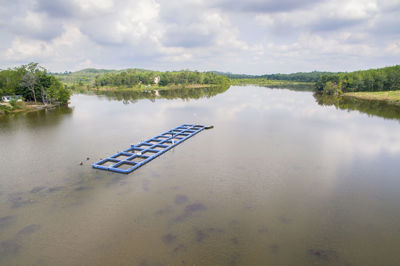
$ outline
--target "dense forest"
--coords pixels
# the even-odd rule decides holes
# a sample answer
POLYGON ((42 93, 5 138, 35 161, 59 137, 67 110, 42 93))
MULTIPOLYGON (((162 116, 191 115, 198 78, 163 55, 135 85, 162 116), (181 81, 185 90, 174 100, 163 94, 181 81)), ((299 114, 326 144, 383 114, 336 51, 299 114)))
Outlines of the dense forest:
POLYGON ((218 74, 223 75, 231 79, 256 79, 279 80, 291 81, 302 82, 317 82, 323 75, 335 74, 331 72, 321 72, 317 71, 309 72, 300 72, 288 74, 281 74, 279 73, 275 74, 255 75, 239 74, 235 74, 222 72, 218 72, 214 71, 214 73, 218 74))
POLYGON ((62 73, 49 73, 59 79, 61 82, 65 84, 70 86, 75 84, 80 86, 88 84, 93 84, 96 77, 96 76, 108 73, 119 72, 116 70, 99 69, 91 68, 86 68, 88 69, 84 69, 77 71, 73 72, 69 71, 66 71, 62 73))
POLYGON ((396 66, 352 72, 348 73, 341 73, 325 75, 323 76, 316 82, 315 87, 318 92, 329 95, 339 95, 346 92, 369 91, 381 91, 400 90, 400 65, 396 65, 396 66))
POLYGON ((30 63, 30 64, 17 67, 13 69, 1 70, 0 73, 0 96, 11 95, 9 96, 20 95, 27 101, 41 102, 45 104, 50 103, 56 103, 66 104, 70 98, 70 93, 58 79, 47 73, 47 70, 36 63, 30 63))
POLYGON ((263 87, 274 88, 283 88, 297 90, 302 91, 306 90, 310 91, 314 90, 314 83, 306 82, 291 81, 283 80, 271 80, 262 78, 258 78, 258 79, 253 78, 251 79, 232 79, 231 81, 231 85, 237 85, 241 86, 246 85, 255 85, 263 87))
POLYGON ((169 72, 143 71, 138 71, 134 69, 130 69, 125 71, 117 73, 108 73, 96 76, 94 84, 96 87, 105 86, 124 86, 131 87, 139 84, 150 85, 159 83, 160 86, 164 86, 172 84, 178 85, 179 84, 185 85, 186 84, 203 84, 218 85, 229 84, 229 80, 227 77, 210 72, 185 71, 169 72))

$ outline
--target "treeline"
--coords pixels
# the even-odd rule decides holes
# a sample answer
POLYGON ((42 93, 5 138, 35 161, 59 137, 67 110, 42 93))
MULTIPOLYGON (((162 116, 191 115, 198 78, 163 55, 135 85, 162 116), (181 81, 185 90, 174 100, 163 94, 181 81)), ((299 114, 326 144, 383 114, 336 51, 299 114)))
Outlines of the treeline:
POLYGON ((370 91, 381 91, 400 90, 400 64, 395 66, 361 71, 357 71, 348 73, 342 73, 326 75, 323 76, 316 82, 315 87, 318 92, 329 95, 339 95, 345 92, 370 91))
POLYGON ((74 72, 66 71, 62 73, 49 73, 52 75, 58 78, 62 83, 66 85, 71 86, 77 85, 78 86, 89 85, 93 85, 93 84, 95 80, 96 76, 101 75, 106 73, 117 72, 117 70, 96 69, 92 68, 86 68, 88 69, 84 69, 74 72))
POLYGON ((331 72, 324 72, 314 71, 312 72, 300 72, 288 74, 282 74, 278 73, 276 74, 254 75, 240 74, 236 74, 221 72, 213 72, 217 74, 223 75, 231 79, 256 79, 279 80, 291 81, 304 82, 316 82, 323 76, 329 74, 334 74, 331 72))
POLYGON ((324 72, 315 71, 311 72, 300 72, 288 74, 279 74, 281 73, 276 74, 272 74, 262 75, 261 77, 268 79, 275 80, 285 80, 289 81, 308 82, 316 82, 323 76, 329 74, 334 74, 331 72, 324 72))
POLYGON ((10 95, 12 96, 17 95, 21 95, 26 101, 30 101, 46 103, 56 103, 66 104, 70 98, 70 91, 64 87, 64 85, 55 77, 47 73, 47 70, 36 63, 30 63, 30 64, 17 67, 13 69, 1 70, 0 73, 0 96, 10 95))
POLYGON ((143 71, 137 71, 134 69, 129 70, 118 73, 107 73, 96 77, 94 85, 97 87, 104 86, 123 86, 132 87, 140 84, 149 85, 158 84, 161 86, 165 86, 173 84, 175 85, 196 84, 201 84, 220 85, 229 84, 230 81, 227 77, 210 72, 185 71, 169 72, 143 71))

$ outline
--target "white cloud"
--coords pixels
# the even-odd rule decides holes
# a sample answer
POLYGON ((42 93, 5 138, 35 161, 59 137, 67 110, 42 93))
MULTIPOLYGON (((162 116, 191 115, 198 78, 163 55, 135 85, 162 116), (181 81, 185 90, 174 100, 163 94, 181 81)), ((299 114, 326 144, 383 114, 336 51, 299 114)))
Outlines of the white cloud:
POLYGON ((398 55, 400 55, 400 39, 398 40, 391 42, 393 43, 388 44, 387 48, 386 46, 386 51, 391 54, 398 55))
POLYGON ((187 68, 203 70, 219 70, 247 73, 286 72, 320 70, 339 71, 391 65, 399 61, 400 22, 398 18, 400 11, 398 0, 348 0, 300 1, 286 0, 278 2, 257 0, 234 2, 226 0, 213 1, 207 0, 178 1, 174 0, 140 0, 136 1, 120 0, 76 0, 67 2, 59 0, 38 0, 34 2, 21 0, 5 3, 0 8, 1 68, 36 60, 53 71, 74 70, 83 65, 113 68, 136 67, 173 70, 187 68))

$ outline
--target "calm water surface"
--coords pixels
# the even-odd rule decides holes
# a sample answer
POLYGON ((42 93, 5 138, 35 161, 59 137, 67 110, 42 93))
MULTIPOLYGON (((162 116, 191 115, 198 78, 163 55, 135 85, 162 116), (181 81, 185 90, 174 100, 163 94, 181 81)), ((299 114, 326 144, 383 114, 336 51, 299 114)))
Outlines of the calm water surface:
POLYGON ((15 116, 0 118, 0 264, 5 265, 398 265, 400 258, 400 123, 398 119, 389 119, 327 105, 319 105, 311 92, 304 92, 248 86, 235 87, 214 96, 179 99, 143 99, 135 100, 111 96, 73 95, 70 107, 15 116), (196 123, 216 126, 211 130, 204 131, 131 174, 124 175, 92 169, 91 163, 183 123, 196 123))

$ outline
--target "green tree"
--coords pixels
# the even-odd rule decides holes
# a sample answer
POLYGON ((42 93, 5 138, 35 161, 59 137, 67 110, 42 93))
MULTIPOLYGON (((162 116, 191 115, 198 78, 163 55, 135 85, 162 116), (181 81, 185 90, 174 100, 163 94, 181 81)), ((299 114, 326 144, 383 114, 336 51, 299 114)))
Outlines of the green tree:
POLYGON ((22 66, 25 70, 25 72, 23 76, 20 84, 22 87, 26 87, 32 93, 35 104, 37 102, 36 97, 35 87, 37 80, 36 72, 39 71, 38 67, 38 63, 30 63, 27 65, 22 66))

